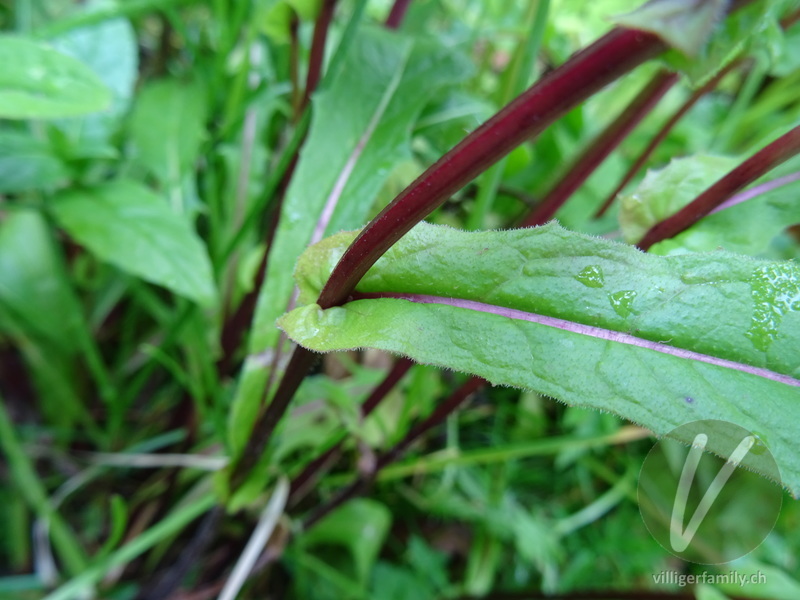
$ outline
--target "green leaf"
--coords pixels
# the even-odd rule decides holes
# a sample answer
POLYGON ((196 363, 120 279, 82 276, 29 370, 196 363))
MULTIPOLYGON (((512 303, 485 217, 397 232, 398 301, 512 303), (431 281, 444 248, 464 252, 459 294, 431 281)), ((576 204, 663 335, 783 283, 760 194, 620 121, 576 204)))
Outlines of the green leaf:
MULTIPOLYGON (((35 339, 51 343, 52 347, 67 355, 75 352, 78 348, 84 326, 80 304, 68 280, 63 257, 54 242, 46 222, 39 212, 24 210, 12 212, 0 225, 0 305, 13 319, 15 327, 35 339)), ((5 329, 0 323, 0 329, 5 329)))
MULTIPOLYGON (((376 198, 395 165, 410 156, 411 129, 426 102, 440 87, 461 79, 467 72, 462 58, 438 43, 414 40, 381 30, 365 30, 353 41, 339 72, 333 77, 330 86, 317 93, 313 100, 313 116, 307 141, 283 204, 279 225, 270 254, 266 280, 258 301, 249 349, 252 356, 276 347, 279 334, 274 322, 287 308, 292 292, 292 269, 298 257, 315 235, 319 240, 323 233, 361 226, 369 216, 376 198), (329 223, 319 221, 324 211, 328 212, 329 223)), ((237 393, 229 427, 233 449, 242 447, 252 426, 266 379, 263 356, 248 359, 237 393)))
MULTIPOLYGON (((688 252, 705 252, 720 249, 754 256, 765 251, 773 239, 790 226, 800 221, 800 205, 796 200, 796 184, 777 188, 711 214, 677 236, 654 245, 649 252, 662 255, 688 252)), ((653 225, 674 214, 694 199, 707 188, 738 165, 738 160, 725 157, 696 155, 691 157, 674 159, 663 169, 649 172, 635 190, 621 196, 619 219, 624 238, 631 243, 638 242, 653 225)))
POLYGON ((67 190, 57 195, 53 200, 52 211, 62 227, 77 241, 85 246, 99 258, 147 281, 163 286, 204 306, 213 305, 216 296, 209 259, 203 243, 185 219, 171 210, 164 199, 136 182, 125 180, 119 180, 88 189, 67 190))
POLYGON ((0 40, 0 64, 4 65, 0 79, 0 118, 21 119, 35 118, 46 119, 81 115, 99 111, 108 107, 111 100, 110 92, 90 69, 80 62, 43 43, 17 36, 1 35, 0 40))
POLYGON ((625 27, 650 31, 657 34, 673 47, 690 56, 698 55, 709 39, 716 25, 724 17, 728 4, 727 0, 651 0, 635 11, 615 18, 614 22, 625 27))
POLYGON ((292 37, 290 33, 292 17, 296 14, 300 20, 313 20, 319 12, 320 0, 262 0, 259 5, 256 20, 261 33, 278 43, 288 43, 292 37))
MULTIPOLYGON (((72 153, 78 156, 108 156, 117 151, 109 145, 109 139, 116 131, 122 118, 129 110, 138 74, 138 46, 135 33, 129 21, 123 18, 110 18, 92 25, 74 29, 49 41, 57 50, 75 58, 91 69, 111 92, 112 98, 109 109, 103 112, 57 122, 56 126, 67 134, 73 144, 72 153)), ((74 15, 91 14, 106 10, 115 3, 101 0, 81 5, 74 15)))
POLYGON ((56 154, 50 144, 22 131, 12 131, 3 129, 0 133, 0 192, 4 193, 34 190, 42 190, 54 187, 68 179, 69 172, 66 166, 56 154))
POLYGON ((131 117, 129 130, 133 154, 136 161, 147 169, 163 183, 171 187, 178 186, 184 174, 193 166, 205 135, 205 121, 207 113, 204 88, 196 84, 167 79, 152 82, 144 86, 139 93, 131 117))
POLYGON ((434 43, 417 42, 381 31, 366 31, 355 40, 338 76, 329 89, 320 92, 314 100, 314 115, 303 154, 282 207, 281 219, 271 253, 267 279, 256 316, 251 351, 258 352, 275 345, 278 333, 273 323, 288 303, 292 288, 291 272, 296 259, 312 239, 318 224, 317 218, 327 207, 333 211, 323 233, 329 233, 362 225, 369 215, 374 200, 396 163, 410 155, 410 132, 413 124, 428 99, 437 88, 463 76, 465 67, 451 52, 434 43), (340 202, 325 207, 338 185, 343 185, 340 202))
POLYGON ((702 583, 696 587, 695 592, 696 600, 730 600, 727 596, 710 585, 702 583))
POLYGON ((638 11, 615 19, 618 24, 654 32, 675 48, 664 55, 663 59, 670 68, 683 72, 694 86, 700 86, 736 57, 751 52, 765 52, 775 60, 780 52, 782 31, 777 22, 795 0, 758 0, 734 11, 725 17, 721 18, 729 3, 716 0, 652 0, 638 11))
MULTIPOLYGON (((742 560, 742 564, 737 564, 736 571, 739 581, 729 580, 716 584, 720 590, 732 596, 745 597, 760 600, 795 600, 800 594, 800 582, 793 573, 791 574, 778 567, 764 563, 749 556, 742 560), (746 585, 741 584, 742 579, 746 580, 746 585)), ((728 573, 724 569, 723 574, 728 573)))
POLYGON ((392 518, 386 506, 373 500, 365 499, 356 499, 347 503, 324 518, 297 541, 305 547, 309 547, 322 544, 339 546, 347 550, 353 560, 355 574, 358 581, 365 585, 370 571, 378 556, 388 533, 392 518))
POLYGON ((469 233, 422 223, 385 254, 356 288, 359 293, 412 294, 416 301, 399 298, 360 299, 324 312, 313 302, 335 263, 356 235, 344 232, 308 249, 296 266, 301 306, 281 318, 278 325, 296 342, 319 352, 372 347, 408 356, 416 361, 476 374, 496 384, 532 389, 568 403, 615 413, 663 435, 684 423, 702 419, 723 419, 762 435, 782 470, 783 482, 795 495, 800 494, 800 459, 795 450, 798 431, 790 425, 800 420, 800 269, 795 263, 761 261, 722 252, 662 257, 644 254, 629 246, 570 232, 553 224, 535 229, 469 233))
POLYGON ((672 159, 668 165, 661 169, 648 171, 645 177, 635 190, 621 196, 619 220, 624 239, 631 244, 638 242, 652 226, 674 214, 694 199, 708 187, 738 165, 739 161, 731 157, 702 155, 696 155, 689 157, 672 159))

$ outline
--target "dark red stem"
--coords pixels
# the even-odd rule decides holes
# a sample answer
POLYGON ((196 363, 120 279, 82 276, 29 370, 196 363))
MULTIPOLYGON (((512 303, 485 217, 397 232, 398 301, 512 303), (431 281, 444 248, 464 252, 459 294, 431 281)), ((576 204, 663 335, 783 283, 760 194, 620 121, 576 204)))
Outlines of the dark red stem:
POLYGON ((715 183, 677 213, 653 226, 638 244, 639 248, 646 251, 656 243, 671 238, 685 230, 707 215, 733 195, 771 170, 800 152, 800 126, 793 129, 759 151, 715 183))
POLYGON ((595 219, 601 217, 613 203, 617 196, 633 179, 646 163, 656 149, 680 120, 703 96, 716 88, 720 82, 728 73, 741 64, 739 61, 732 61, 721 70, 705 84, 693 92, 690 96, 665 123, 630 167, 623 178, 617 186, 607 197, 595 215, 595 219))
POLYGON ((540 204, 524 220, 521 226, 526 227, 542 225, 551 219, 557 211, 588 178, 597 168, 621 143, 640 122, 644 117, 650 113, 664 95, 679 79, 679 75, 661 69, 640 92, 584 151, 575 162, 545 196, 540 204))
POLYGON ((411 1, 412 0, 395 0, 394 4, 386 20, 385 25, 387 29, 398 29, 401 25, 411 1))
POLYGON ((663 52, 667 46, 657 36, 646 32, 617 28, 574 56, 562 66, 549 74, 477 129, 426 171, 364 228, 334 269, 319 297, 318 304, 324 309, 344 303, 369 268, 405 233, 443 203, 454 193, 521 143, 536 135, 575 106, 633 68, 663 52))
POLYGON ((299 80, 299 40, 298 36, 299 20, 296 12, 292 11, 289 29, 290 35, 290 55, 289 59, 290 63, 289 67, 290 71, 291 93, 291 101, 293 118, 296 122, 302 111, 301 105, 302 103, 299 80))
POLYGON ((336 7, 337 0, 323 0, 319 15, 316 21, 311 45, 309 63, 303 100, 300 106, 300 113, 309 104, 311 95, 317 87, 321 76, 324 59, 327 37, 336 7))
POLYGON ((477 377, 471 377, 466 383, 461 386, 443 402, 438 405, 431 415, 415 426, 396 444, 377 458, 374 469, 370 477, 360 477, 348 486, 339 491, 333 498, 313 511, 303 523, 304 528, 308 528, 348 500, 364 492, 371 484, 375 474, 398 459, 416 440, 432 429, 438 426, 473 394, 487 383, 484 379, 477 377))
POLYGON ((275 428, 287 409, 292 397, 307 373, 318 359, 318 355, 298 345, 294 350, 272 401, 261 410, 248 443, 240 459, 232 465, 231 484, 231 490, 235 490, 242 484, 264 452, 275 428))
MULTIPOLYGON (((306 465, 302 472, 291 481, 290 500, 294 501, 298 495, 301 495, 320 474, 329 467, 341 451, 342 442, 340 441, 321 455, 306 465)), ((361 418, 363 419, 369 416, 386 396, 405 375, 414 363, 410 359, 403 357, 397 360, 384 379, 371 393, 361 406, 361 418)))

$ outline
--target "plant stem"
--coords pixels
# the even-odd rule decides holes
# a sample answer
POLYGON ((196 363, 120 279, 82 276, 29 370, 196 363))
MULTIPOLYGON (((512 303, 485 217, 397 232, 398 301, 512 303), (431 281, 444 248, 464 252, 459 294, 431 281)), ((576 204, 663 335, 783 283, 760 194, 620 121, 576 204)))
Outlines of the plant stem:
POLYGON ((395 1, 385 23, 385 27, 389 29, 395 30, 399 28, 403 21, 408 8, 412 0, 395 0, 395 1))
POLYGON ((800 180, 800 172, 795 172, 788 175, 774 179, 739 193, 731 197, 713 210, 708 214, 713 214, 749 200, 800 180))
MULTIPOLYGON (((342 445, 342 439, 318 457, 306 465, 302 472, 293 479, 291 483, 290 504, 297 501, 298 497, 303 495, 315 478, 319 476, 321 471, 326 470, 341 451, 342 445)), ((384 379, 371 393, 361 406, 361 418, 364 419, 369 416, 387 395, 409 370, 414 363, 409 359, 403 357, 397 360, 384 379)))
POLYGON ((272 433, 288 407, 294 393, 299 387, 306 374, 317 360, 318 355, 301 346, 295 346, 294 350, 281 380, 271 402, 262 408, 254 426, 250 439, 238 462, 232 466, 231 479, 231 488, 234 489, 243 483, 252 468, 256 464, 266 448, 272 433))
POLYGON ((380 256, 417 223, 447 200, 450 196, 521 143, 536 135, 579 103, 643 62, 658 55, 666 49, 666 44, 653 34, 640 31, 616 28, 541 80, 468 136, 417 179, 364 228, 334 269, 319 297, 318 304, 324 309, 344 303, 357 283, 380 256))
POLYGON ((639 242, 638 247, 645 251, 652 247, 655 243, 671 238, 685 230, 719 206, 733 195, 758 179, 766 173, 800 152, 800 126, 797 126, 753 155, 707 189, 689 204, 672 216, 654 225, 639 242))
POLYGON ((299 40, 298 36, 299 20, 297 13, 292 9, 292 13, 289 26, 290 39, 289 58, 289 70, 291 89, 291 100, 293 123, 298 121, 302 114, 302 105, 305 99, 305 94, 301 95, 299 80, 299 40))
POLYGON ((679 79, 678 74, 660 69, 640 92, 584 151, 560 179, 555 184, 536 208, 523 220, 522 227, 529 227, 542 225, 551 219, 557 211, 588 178, 598 167, 621 143, 644 117, 648 115, 665 94, 679 79))
POLYGON ((300 111, 304 110, 310 101, 311 94, 316 90, 320 80, 324 58, 327 39, 329 29, 332 22, 337 0, 323 0, 319 15, 316 21, 311 45, 309 63, 303 99, 300 107, 300 111))
POLYGON ((303 528, 307 529, 348 500, 360 494, 369 487, 375 476, 380 470, 398 459, 414 441, 432 429, 440 424, 474 393, 487 383, 484 379, 477 377, 471 377, 466 383, 461 386, 444 401, 438 405, 431 415, 414 427, 396 444, 377 458, 373 471, 367 476, 360 477, 337 493, 333 498, 313 511, 303 523, 303 528))
POLYGON ((619 184, 607 197, 594 217, 599 218, 606 212, 618 195, 632 180, 682 117, 706 94, 715 89, 728 73, 741 64, 739 61, 732 61, 705 84, 696 90, 692 94, 665 123, 640 154, 628 170, 619 184))

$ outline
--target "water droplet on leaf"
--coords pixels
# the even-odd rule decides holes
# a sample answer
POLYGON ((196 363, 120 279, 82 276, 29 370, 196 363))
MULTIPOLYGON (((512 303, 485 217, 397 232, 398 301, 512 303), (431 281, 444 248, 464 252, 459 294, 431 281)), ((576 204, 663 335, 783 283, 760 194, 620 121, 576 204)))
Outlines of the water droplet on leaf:
POLYGON ((751 294, 754 304, 754 309, 750 328, 746 335, 758 350, 766 351, 777 337, 784 314, 789 311, 796 311, 800 300, 800 270, 797 266, 790 263, 772 264, 757 268, 751 280, 751 294))
POLYGON ((599 265, 590 265, 581 270, 574 278, 588 287, 597 288, 602 288, 604 285, 604 277, 602 269, 599 265))
POLYGON ((623 290, 608 295, 609 300, 614 311, 620 316, 624 318, 629 316, 633 311, 633 303, 637 295, 636 291, 630 290, 623 290))

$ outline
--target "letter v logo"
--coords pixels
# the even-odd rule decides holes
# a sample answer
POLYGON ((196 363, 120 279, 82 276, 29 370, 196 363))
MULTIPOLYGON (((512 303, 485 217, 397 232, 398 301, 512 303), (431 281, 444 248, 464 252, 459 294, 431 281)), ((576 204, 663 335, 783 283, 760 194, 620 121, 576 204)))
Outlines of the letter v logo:
POLYGON ((692 446, 684 464, 675 497, 670 525, 670 543, 674 551, 681 552, 685 551, 693 539, 698 529, 736 467, 740 464, 755 443, 755 439, 752 435, 744 437, 720 470, 703 496, 687 526, 683 529, 685 511, 692 483, 700 460, 708 442, 708 436, 702 432, 695 436, 692 446))

